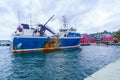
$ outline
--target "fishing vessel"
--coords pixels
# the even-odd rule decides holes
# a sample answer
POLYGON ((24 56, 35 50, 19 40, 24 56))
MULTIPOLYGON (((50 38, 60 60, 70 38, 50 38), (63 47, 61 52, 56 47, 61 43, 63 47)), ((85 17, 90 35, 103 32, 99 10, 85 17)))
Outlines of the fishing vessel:
POLYGON ((64 27, 59 29, 59 33, 54 33, 56 32, 51 29, 51 28, 47 26, 47 24, 54 16, 54 15, 44 24, 36 24, 37 28, 33 28, 29 26, 31 25, 25 24, 20 24, 17 28, 13 35, 12 36, 11 46, 11 50, 13 53, 20 52, 24 52, 41 51, 57 50, 62 49, 75 48, 79 48, 80 47, 79 43, 80 44, 81 37, 80 33, 77 33, 75 28, 71 27, 71 28, 66 27, 66 23, 65 22, 64 27), (46 33, 46 31, 48 31, 53 35, 49 36, 46 33))

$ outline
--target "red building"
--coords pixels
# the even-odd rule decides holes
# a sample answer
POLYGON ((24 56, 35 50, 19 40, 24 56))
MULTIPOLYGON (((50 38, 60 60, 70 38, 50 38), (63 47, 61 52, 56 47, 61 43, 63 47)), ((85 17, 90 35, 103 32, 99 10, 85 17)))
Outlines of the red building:
POLYGON ((89 43, 89 40, 85 37, 83 37, 80 42, 81 43, 89 43))
POLYGON ((86 34, 82 34, 82 38, 80 42, 81 43, 96 43, 96 39, 95 41, 94 36, 86 34))
POLYGON ((116 40, 119 40, 117 38, 113 37, 103 37, 103 42, 108 42, 116 40))
POLYGON ((96 43, 96 40, 94 39, 90 39, 90 43, 96 43))

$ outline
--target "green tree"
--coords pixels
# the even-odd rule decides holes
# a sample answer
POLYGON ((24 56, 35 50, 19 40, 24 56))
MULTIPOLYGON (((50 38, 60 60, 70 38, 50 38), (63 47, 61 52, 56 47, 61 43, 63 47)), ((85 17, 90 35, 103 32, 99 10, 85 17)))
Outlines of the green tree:
POLYGON ((103 33, 107 34, 108 33, 107 30, 103 30, 105 31, 103 33))
POLYGON ((120 38, 120 30, 118 30, 118 31, 114 33, 114 37, 119 38, 120 38))

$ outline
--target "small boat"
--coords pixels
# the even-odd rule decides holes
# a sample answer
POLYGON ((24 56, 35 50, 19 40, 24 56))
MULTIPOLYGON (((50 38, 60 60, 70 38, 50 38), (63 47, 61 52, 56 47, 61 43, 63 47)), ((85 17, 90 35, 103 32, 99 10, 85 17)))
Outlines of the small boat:
POLYGON ((80 47, 80 43, 81 37, 80 33, 77 33, 76 31, 77 29, 72 28, 74 27, 68 28, 69 27, 64 27, 60 29, 59 28, 59 33, 55 33, 51 28, 46 25, 52 18, 53 16, 43 25, 44 24, 36 24, 37 28, 33 28, 29 26, 31 25, 25 24, 20 24, 17 28, 13 35, 12 36, 11 47, 11 51, 14 53, 21 52, 25 52, 40 51, 58 50, 61 49, 75 48, 79 48, 80 47), (49 36, 44 32, 48 31, 53 35, 49 36))

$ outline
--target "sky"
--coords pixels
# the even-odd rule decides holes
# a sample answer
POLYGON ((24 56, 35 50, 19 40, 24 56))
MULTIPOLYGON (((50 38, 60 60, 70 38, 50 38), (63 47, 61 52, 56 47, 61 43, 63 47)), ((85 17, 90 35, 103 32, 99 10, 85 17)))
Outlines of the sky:
POLYGON ((116 30, 120 29, 120 0, 0 0, 0 40, 6 39, 10 39, 12 34, 15 30, 18 25, 20 20, 20 23, 25 23, 30 24, 30 13, 31 15, 31 24, 44 24, 52 15, 56 15, 55 16, 47 25, 52 28, 55 32, 58 32, 59 28, 63 25, 63 20, 62 16, 65 16, 67 20, 67 26, 77 28, 77 31, 81 33, 87 33, 91 34, 92 33, 101 32, 105 30, 110 31, 118 31, 116 30))

